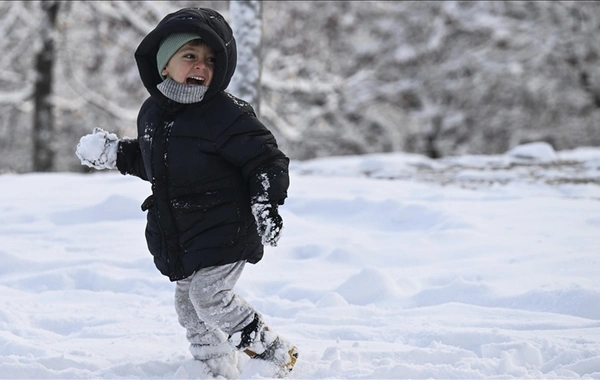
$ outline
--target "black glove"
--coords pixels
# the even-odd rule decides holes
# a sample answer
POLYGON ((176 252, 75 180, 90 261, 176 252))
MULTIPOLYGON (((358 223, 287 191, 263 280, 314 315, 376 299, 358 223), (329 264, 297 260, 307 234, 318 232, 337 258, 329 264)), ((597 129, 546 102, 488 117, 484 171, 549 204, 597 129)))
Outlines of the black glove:
POLYGON ((283 227, 283 221, 278 212, 278 208, 277 204, 265 203, 254 203, 252 206, 252 211, 256 221, 258 234, 261 236, 263 244, 275 247, 280 237, 281 231, 283 227))

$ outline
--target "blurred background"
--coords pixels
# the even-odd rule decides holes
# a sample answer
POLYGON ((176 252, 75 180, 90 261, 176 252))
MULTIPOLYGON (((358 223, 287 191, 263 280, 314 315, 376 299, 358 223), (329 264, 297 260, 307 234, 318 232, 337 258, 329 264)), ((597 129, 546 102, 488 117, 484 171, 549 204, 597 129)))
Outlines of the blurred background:
MULTIPOLYGON (((282 149, 293 159, 302 160, 331 155, 356 155, 379 152, 414 152, 433 158, 467 154, 498 154, 524 142, 545 141, 558 150, 600 145, 600 2, 524 1, 268 1, 254 2, 254 13, 236 17, 257 19, 261 34, 260 49, 255 49, 261 74, 256 99, 245 99, 257 104, 262 122, 274 132, 282 149)), ((140 80, 133 55, 142 38, 167 14, 188 6, 214 8, 230 22, 237 12, 244 12, 226 1, 1 1, 0 11, 0 172, 90 171, 81 165, 74 153, 79 138, 97 126, 122 136, 135 137, 137 110, 148 95, 140 80)), ((238 43, 246 36, 243 23, 231 23, 238 43)), ((245 79, 244 57, 234 78, 245 79)))

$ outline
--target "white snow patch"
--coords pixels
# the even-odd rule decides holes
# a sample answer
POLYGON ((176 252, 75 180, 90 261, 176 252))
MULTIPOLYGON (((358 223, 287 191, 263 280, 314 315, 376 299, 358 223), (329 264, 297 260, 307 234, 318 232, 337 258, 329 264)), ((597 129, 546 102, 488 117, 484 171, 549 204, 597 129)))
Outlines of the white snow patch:
MULTIPOLYGON (((288 201, 280 209, 286 231, 277 248, 267 247, 262 262, 247 267, 235 290, 262 313, 270 327, 298 346, 300 357, 291 378, 316 379, 403 378, 598 378, 600 374, 600 285, 598 278, 600 235, 600 149, 582 148, 561 153, 539 144, 522 147, 500 156, 466 156, 436 160, 401 153, 332 158, 293 163, 288 201)), ((174 285, 156 271, 144 239, 145 214, 138 207, 151 190, 148 183, 112 171, 90 175, 61 173, 0 176, 0 378, 191 379, 208 378, 206 367, 191 358, 184 329, 179 326, 173 305, 174 285)), ((240 355, 241 378, 264 378, 268 367, 240 355)))

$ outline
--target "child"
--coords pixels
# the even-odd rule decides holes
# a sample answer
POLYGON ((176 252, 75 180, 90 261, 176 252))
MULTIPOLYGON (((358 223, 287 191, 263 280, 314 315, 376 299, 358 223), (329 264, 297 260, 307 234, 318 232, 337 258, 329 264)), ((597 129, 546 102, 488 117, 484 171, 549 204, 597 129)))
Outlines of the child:
POLYGON ((277 207, 284 204, 289 184, 288 169, 289 160, 279 149, 273 136, 256 117, 251 105, 225 92, 236 67, 236 44, 230 27, 223 17, 213 9, 185 8, 168 15, 141 41, 135 55, 141 78, 150 95, 141 108, 137 119, 138 139, 126 139, 96 128, 92 134, 82 137, 76 151, 83 164, 99 169, 118 169, 121 173, 137 176, 151 183, 152 195, 143 202, 142 209, 147 212, 146 236, 148 247, 160 272, 176 283, 175 306, 181 325, 186 328, 192 356, 206 364, 212 375, 233 378, 239 376, 236 351, 242 352, 254 359, 276 364, 277 376, 284 376, 292 369, 297 357, 297 349, 266 326, 260 313, 232 291, 246 263, 257 263, 263 257, 263 244, 276 246, 283 225, 277 207))

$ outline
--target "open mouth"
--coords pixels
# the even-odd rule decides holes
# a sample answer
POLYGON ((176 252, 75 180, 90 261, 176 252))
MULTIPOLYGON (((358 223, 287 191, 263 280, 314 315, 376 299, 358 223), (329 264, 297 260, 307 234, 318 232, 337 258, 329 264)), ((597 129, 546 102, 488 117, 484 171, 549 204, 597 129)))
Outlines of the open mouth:
POLYGON ((195 77, 188 77, 186 80, 186 84, 197 85, 204 85, 205 81, 205 78, 199 77, 193 76, 195 77))

